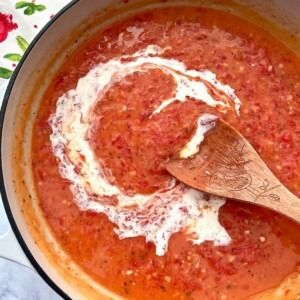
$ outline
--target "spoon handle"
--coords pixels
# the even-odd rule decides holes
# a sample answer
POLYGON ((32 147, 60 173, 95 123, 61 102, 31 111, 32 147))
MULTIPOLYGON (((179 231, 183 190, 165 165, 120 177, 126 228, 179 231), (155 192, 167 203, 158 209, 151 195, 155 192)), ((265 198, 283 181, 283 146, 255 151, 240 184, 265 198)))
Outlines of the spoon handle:
POLYGON ((294 220, 295 221, 300 223, 300 199, 298 198, 280 183, 279 184, 274 186, 274 187, 267 190, 259 196, 254 198, 253 203, 261 206, 269 208, 294 220))
POLYGON ((243 143, 248 146, 245 152, 247 161, 250 161, 245 166, 246 173, 250 179, 248 186, 244 186, 244 191, 240 193, 238 198, 242 200, 251 202, 254 204, 265 207, 284 215, 300 223, 300 200, 284 186, 268 167, 257 153, 248 142, 244 140, 243 143))

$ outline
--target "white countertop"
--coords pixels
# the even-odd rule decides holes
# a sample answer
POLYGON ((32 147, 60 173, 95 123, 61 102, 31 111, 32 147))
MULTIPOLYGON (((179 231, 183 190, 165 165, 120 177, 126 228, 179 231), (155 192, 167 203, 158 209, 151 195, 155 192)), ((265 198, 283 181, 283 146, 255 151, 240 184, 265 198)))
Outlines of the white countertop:
POLYGON ((18 264, 8 261, 4 259, 0 259, 0 300, 57 300, 61 299, 37 274, 37 273, 28 268, 18 264))

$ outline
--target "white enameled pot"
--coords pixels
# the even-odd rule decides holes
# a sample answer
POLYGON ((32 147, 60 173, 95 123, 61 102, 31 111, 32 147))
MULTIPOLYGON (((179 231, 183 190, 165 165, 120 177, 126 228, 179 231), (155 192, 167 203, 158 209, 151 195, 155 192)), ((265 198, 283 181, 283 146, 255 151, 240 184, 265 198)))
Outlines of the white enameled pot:
MULTIPOLYGON (((119 297, 95 282, 77 266, 73 263, 56 242, 40 212, 37 200, 34 195, 30 164, 31 129, 43 90, 63 60, 65 54, 72 49, 94 30, 111 19, 117 18, 148 5, 175 5, 182 4, 221 7, 239 14, 234 1, 223 1, 213 0, 175 1, 135 0, 131 1, 101 0, 75 0, 62 10, 44 28, 31 44, 17 68, 11 80, 7 89, 1 111, 0 121, 1 127, 1 165, 0 184, 3 201, 12 229, 9 233, 0 238, 0 256, 14 260, 34 269, 44 278, 46 282, 64 298, 81 299, 119 299, 119 297), (11 245, 18 243, 17 248, 11 245)), ((242 6, 246 6, 252 10, 251 18, 258 24, 268 24, 262 19, 266 18, 272 21, 265 29, 272 31, 272 22, 285 29, 276 31, 278 38, 284 39, 288 45, 296 51, 300 48, 300 34, 296 32, 300 26, 300 0, 276 0, 270 1, 250 0, 248 1, 239 1, 242 6)))

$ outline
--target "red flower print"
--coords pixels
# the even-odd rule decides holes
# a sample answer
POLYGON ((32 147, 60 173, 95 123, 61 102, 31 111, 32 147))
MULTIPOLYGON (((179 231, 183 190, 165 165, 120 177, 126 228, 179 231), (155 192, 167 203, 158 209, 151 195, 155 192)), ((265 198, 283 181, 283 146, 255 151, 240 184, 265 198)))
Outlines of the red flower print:
POLYGON ((8 15, 1 13, 0 14, 0 43, 4 41, 7 37, 9 32, 18 28, 18 25, 12 21, 12 15, 8 15))

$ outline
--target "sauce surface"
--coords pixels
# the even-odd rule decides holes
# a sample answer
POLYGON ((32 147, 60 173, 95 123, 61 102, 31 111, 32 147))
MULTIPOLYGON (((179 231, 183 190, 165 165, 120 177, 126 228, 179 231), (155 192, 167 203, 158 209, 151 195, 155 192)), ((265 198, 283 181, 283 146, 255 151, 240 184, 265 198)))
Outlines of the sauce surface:
POLYGON ((170 96, 174 87, 173 79, 157 69, 133 73, 110 88, 95 107, 94 112, 98 119, 92 127, 90 142, 96 155, 113 175, 117 186, 128 194, 148 194, 165 187, 170 179, 163 166, 164 161, 183 148, 195 131, 195 123, 201 113, 210 113, 220 116, 233 125, 249 140, 275 174, 292 191, 300 197, 300 121, 300 64, 297 58, 265 32, 248 23, 226 13, 210 9, 181 7, 156 9, 137 14, 104 30, 79 47, 65 62, 46 92, 35 124, 32 154, 34 176, 41 207, 58 241, 74 260, 99 282, 120 294, 133 299, 241 299, 279 284, 285 276, 297 270, 300 262, 300 227, 285 218, 263 209, 229 201, 220 210, 220 221, 233 241, 227 246, 214 246, 210 241, 194 246, 182 232, 174 234, 170 239, 168 251, 164 256, 155 256, 155 246, 141 237, 120 240, 113 230, 115 226, 105 215, 87 211, 81 211, 74 202, 69 181, 61 177, 56 159, 51 149, 49 117, 55 112, 57 99, 71 89, 75 88, 79 79, 87 74, 92 68, 113 58, 132 54, 151 45, 168 48, 163 57, 182 61, 188 69, 209 70, 216 74, 219 81, 232 87, 242 102, 239 116, 232 110, 223 113, 198 101, 174 102, 152 118, 148 118, 158 105, 170 96))

